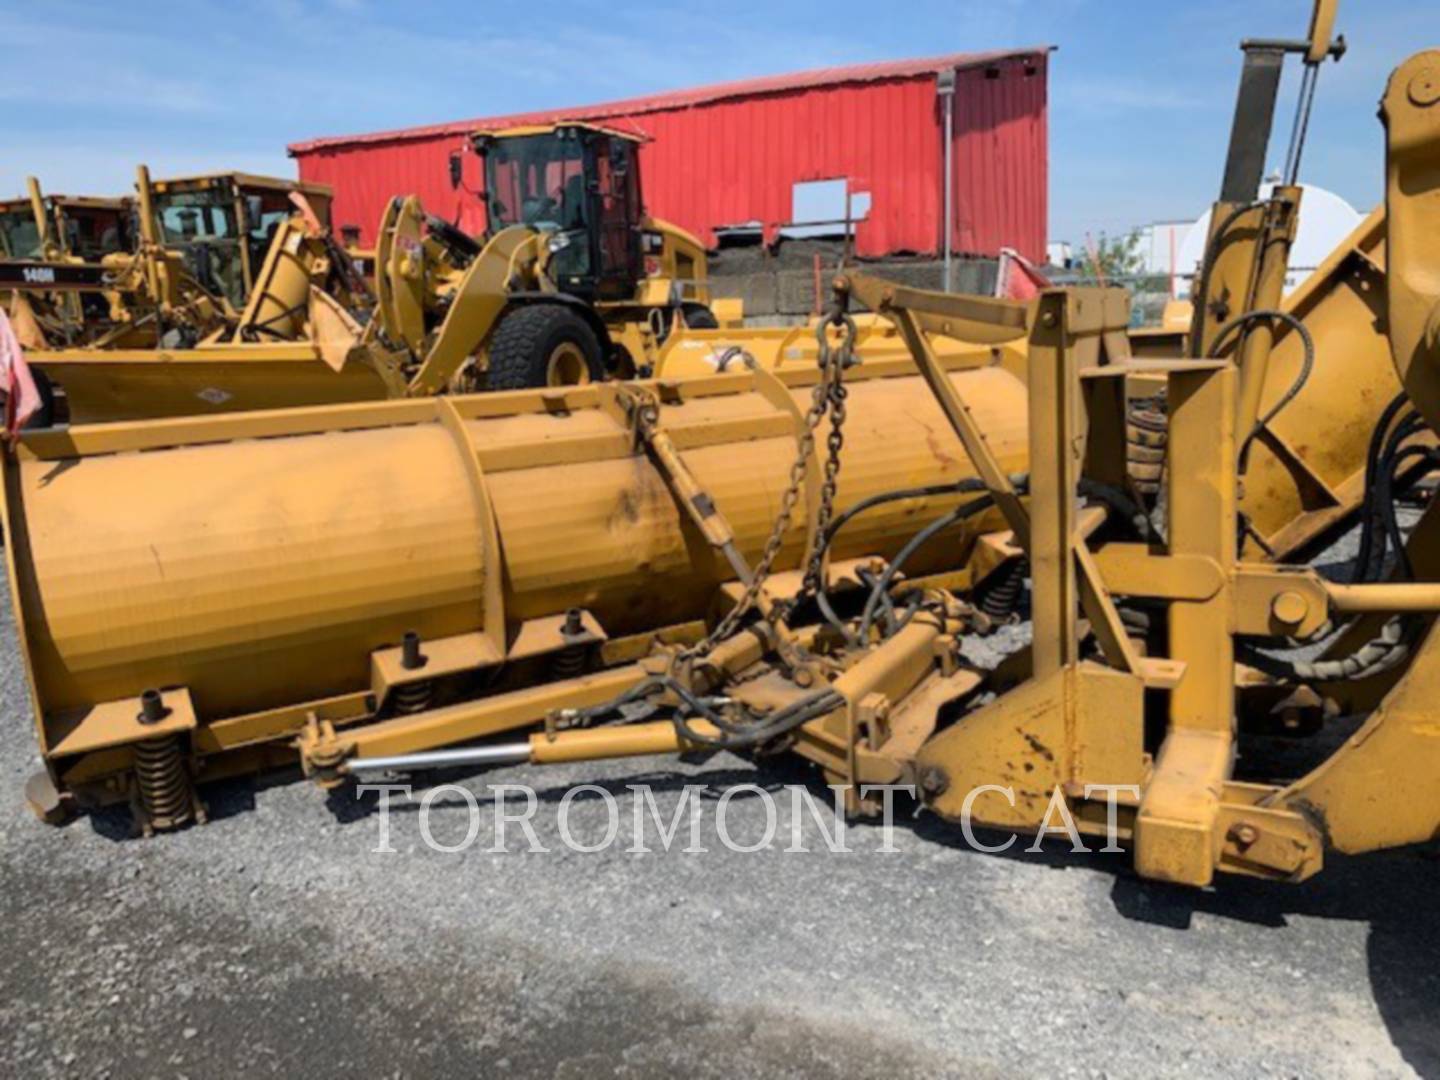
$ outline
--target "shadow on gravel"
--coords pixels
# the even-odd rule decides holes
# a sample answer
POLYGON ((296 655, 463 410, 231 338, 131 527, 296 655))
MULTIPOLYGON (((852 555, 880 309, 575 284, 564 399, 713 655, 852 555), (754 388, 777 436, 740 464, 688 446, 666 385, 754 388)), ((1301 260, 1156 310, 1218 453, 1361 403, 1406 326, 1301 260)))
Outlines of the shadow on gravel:
MULTIPOLYGON (((1327 853, 1325 870, 1309 881, 1294 885, 1223 875, 1213 888, 1202 890, 1140 879, 1134 874, 1128 854, 1072 853, 1064 839, 1050 841, 1038 851, 1030 851, 1031 838, 1021 836, 1006 851, 982 854, 966 840, 958 825, 924 813, 912 823, 915 834, 931 842, 968 851, 985 858, 999 858, 1058 870, 1100 872, 1112 875, 1111 900, 1117 913, 1129 920, 1189 932, 1196 913, 1279 929, 1287 926, 1293 917, 1364 922, 1369 925, 1368 959, 1371 987, 1378 1010, 1396 1048, 1422 1078, 1440 1080, 1440 909, 1433 900, 1440 891, 1440 843, 1354 858, 1327 853)), ((976 840, 991 847, 1005 843, 1011 834, 975 829, 976 840)))
POLYGON ((1236 877, 1223 877, 1212 890, 1196 890, 1144 881, 1128 873, 1115 880, 1111 899, 1121 916, 1153 925, 1188 931, 1196 912, 1262 926, 1284 928, 1293 916, 1332 920, 1363 921, 1369 925, 1368 964, 1375 1003, 1397 1049, 1421 1076, 1440 1078, 1440 915, 1433 900, 1440 882, 1440 850, 1433 845, 1353 858, 1329 855, 1324 871, 1304 884, 1288 885, 1236 877))
MULTIPOLYGON (((298 769, 283 769, 264 774, 226 779, 204 784, 200 791, 207 821, 214 822, 252 812, 256 809, 256 793, 269 787, 293 784, 300 776, 298 769)), ((137 834, 133 815, 128 805, 118 804, 88 812, 83 816, 94 833, 111 842, 122 842, 134 839, 137 834)))
MULTIPOLYGON (((1063 837, 1032 851, 1030 837, 1018 837, 1004 850, 984 851, 971 844, 959 826, 918 809, 914 801, 898 795, 894 808, 894 823, 924 841, 973 854, 1056 870, 1106 874, 1112 878, 1111 901, 1122 918, 1188 932, 1197 913, 1281 929, 1294 917, 1365 922, 1369 925, 1368 954, 1371 985, 1376 1005, 1397 1049, 1422 1077, 1440 1079, 1440 912, 1433 901, 1440 882, 1440 846, 1381 853, 1358 859, 1329 855, 1323 873, 1298 886, 1223 875, 1212 889, 1200 890, 1143 880, 1133 874, 1128 853, 1072 853, 1063 837)), ((821 801, 830 796, 814 772, 802 763, 770 761, 762 773, 748 767, 718 768, 695 774, 654 771, 592 782, 593 787, 623 798, 632 784, 647 784, 658 795, 698 786, 700 798, 712 801, 736 785, 755 785, 772 792, 788 784, 806 784, 821 801)), ((329 809, 341 823, 361 821, 377 813, 378 795, 347 785, 328 794, 329 809)), ((485 771, 471 768, 429 773, 417 789, 453 782, 468 786, 485 798, 485 771)), ((976 828, 974 841, 991 848, 1003 846, 1012 834, 976 828)), ((558 803, 572 787, 566 784, 534 791, 541 804, 558 803)), ((419 799, 391 803, 391 812, 419 811, 419 799)), ((576 795, 577 801, 602 798, 597 791, 576 795)), ((512 797, 518 808, 526 801, 518 791, 512 797)), ((737 800, 756 797, 742 791, 737 800)))

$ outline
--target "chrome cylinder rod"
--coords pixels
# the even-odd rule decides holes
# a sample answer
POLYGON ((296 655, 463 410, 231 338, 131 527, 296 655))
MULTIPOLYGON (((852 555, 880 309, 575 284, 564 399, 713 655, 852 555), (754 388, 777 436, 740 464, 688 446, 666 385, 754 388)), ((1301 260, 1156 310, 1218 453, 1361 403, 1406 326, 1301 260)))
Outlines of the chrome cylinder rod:
POLYGON ((356 774, 390 771, 405 772, 472 765, 516 764, 529 762, 531 754, 531 744, 527 741, 489 746, 449 749, 380 757, 352 759, 344 764, 344 772, 356 774))

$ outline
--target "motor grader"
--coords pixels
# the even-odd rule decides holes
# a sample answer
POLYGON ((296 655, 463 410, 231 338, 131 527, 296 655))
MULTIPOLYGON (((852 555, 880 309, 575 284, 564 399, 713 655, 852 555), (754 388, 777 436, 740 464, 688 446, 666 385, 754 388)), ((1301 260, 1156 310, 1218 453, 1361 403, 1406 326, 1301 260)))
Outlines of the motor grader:
POLYGON ((101 283, 99 263, 107 257, 133 251, 133 204, 127 199, 44 194, 36 177, 27 178, 28 197, 0 203, 0 292, 6 312, 19 325, 22 342, 30 346, 48 341, 75 343, 83 338, 85 326, 105 319, 108 306, 101 293, 84 288, 101 283))
POLYGON ((329 228, 333 191, 325 185, 232 172, 149 181, 148 172, 142 175, 138 185, 151 205, 145 216, 154 220, 156 244, 181 253, 192 276, 211 294, 224 298, 235 314, 242 311, 253 293, 271 243, 282 224, 296 212, 292 196, 299 193, 322 228, 329 228))
POLYGON ((331 201, 328 188, 236 173, 153 181, 143 165, 137 171, 137 200, 44 200, 33 177, 30 181, 30 227, 14 233, 16 245, 33 235, 26 256, 0 265, 0 285, 14 289, 8 307, 23 347, 34 351, 42 377, 99 350, 175 348, 217 339, 233 329, 253 291, 271 241, 281 222, 295 212, 289 194, 303 194, 308 213, 323 222, 331 201))
POLYGON ((154 181, 143 165, 136 170, 138 243, 134 252, 109 254, 99 262, 46 263, 47 278, 32 277, 11 315, 37 375, 58 389, 54 421, 83 423, 146 415, 181 415, 211 406, 255 407, 272 402, 254 388, 285 380, 296 403, 349 400, 374 395, 367 380, 331 374, 327 363, 338 369, 360 330, 352 314, 368 291, 351 258, 331 240, 326 222, 331 196, 328 188, 236 173, 154 181), (39 313, 35 300, 46 283, 81 296, 85 319, 60 325, 39 313), (214 364, 238 357, 244 362, 217 385, 214 364), (266 356, 265 344, 279 341, 283 347, 266 356))
MULTIPOLYGON (((327 788, 378 772, 712 751, 800 755, 861 814, 875 809, 872 785, 905 784, 933 814, 1007 830, 1043 833, 1057 799, 1084 831, 1123 839, 1141 876, 1203 886, 1221 871, 1295 882, 1319 871, 1325 848, 1354 853, 1429 840, 1440 832, 1439 514, 1431 507, 1407 539, 1394 526, 1395 477, 1434 453, 1409 437, 1440 422, 1440 291, 1433 240, 1440 222, 1440 50, 1403 63, 1386 89, 1385 327, 1403 393, 1374 426, 1367 463, 1366 536, 1388 535, 1397 560, 1362 558, 1352 581, 1243 555, 1239 489, 1247 451, 1275 416, 1252 387, 1283 318, 1232 288, 1225 320, 1194 357, 1137 360, 1127 349, 1128 298, 1116 288, 1047 289, 1033 305, 924 293, 853 273, 837 277, 812 367, 750 368, 689 380, 614 383, 30 433, 6 456, 4 489, 11 588, 46 770, 28 789, 37 811, 54 817, 75 803, 129 802, 145 831, 203 818, 202 784, 218 777, 293 761, 327 788), (1131 490, 1126 453, 1127 382, 1163 378, 1168 429, 1161 515, 1146 513, 1131 490), (994 594, 1022 557, 1029 563, 1031 644, 991 670, 968 663, 963 646, 1004 611, 994 594), (1319 722, 1288 737, 1339 749, 1293 777, 1246 775, 1243 746, 1274 731, 1275 709, 1312 709, 1319 722), (949 333, 992 345, 1027 342, 1025 381, 999 364, 945 361, 933 341, 949 333), (890 321, 912 359, 856 364, 854 306, 890 321)), ((1281 189, 1253 211, 1275 244, 1248 244, 1252 283, 1282 255, 1291 196, 1281 189)), ((1317 66, 1330 47, 1333 4, 1320 3, 1310 39, 1272 44, 1317 66)))

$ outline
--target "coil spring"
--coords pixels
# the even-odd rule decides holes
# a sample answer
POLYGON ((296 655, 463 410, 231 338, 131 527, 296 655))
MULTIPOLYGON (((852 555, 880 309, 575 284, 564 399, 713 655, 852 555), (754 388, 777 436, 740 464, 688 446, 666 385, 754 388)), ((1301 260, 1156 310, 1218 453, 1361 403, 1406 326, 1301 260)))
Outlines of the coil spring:
POLYGON ((189 781, 185 770, 179 734, 144 740, 133 745, 134 765, 140 803, 151 826, 156 829, 173 829, 191 820, 193 810, 189 781))
POLYGON ((1023 559, 1017 559, 1009 565, 999 570, 983 583, 980 591, 979 602, 980 609, 994 621, 1006 621, 1016 613, 1022 596, 1028 563, 1023 559))
POLYGON ((433 695, 433 682, 429 679, 400 685, 393 690, 391 700, 395 713, 409 715, 425 711, 430 705, 433 695))
POLYGON ((1168 439, 1168 418, 1161 399, 1135 401, 1127 412, 1127 460, 1128 470, 1137 490, 1147 498, 1154 498, 1160 490, 1168 439))
POLYGON ((568 645, 554 654, 550 663, 550 672, 553 679, 560 680, 576 677, 584 673, 588 667, 589 653, 588 645, 583 644, 568 645))

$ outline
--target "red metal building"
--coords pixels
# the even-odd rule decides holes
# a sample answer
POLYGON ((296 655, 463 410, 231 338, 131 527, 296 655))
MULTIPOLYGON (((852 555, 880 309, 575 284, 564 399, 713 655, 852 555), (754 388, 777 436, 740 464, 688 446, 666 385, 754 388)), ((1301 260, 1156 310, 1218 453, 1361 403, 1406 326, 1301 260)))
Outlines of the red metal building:
POLYGON ((306 141, 290 146, 302 179, 335 186, 334 221, 359 226, 365 243, 371 241, 386 199, 397 194, 416 194, 431 209, 474 233, 483 229, 483 208, 475 195, 449 187, 448 157, 475 130, 569 119, 599 122, 649 137, 642 151, 644 196, 649 213, 687 228, 714 246, 716 229, 758 225, 769 241, 783 225, 797 221, 798 185, 843 180, 856 206, 870 205, 856 229, 856 251, 862 256, 939 253, 944 247, 947 91, 951 85, 951 240, 955 253, 991 256, 1010 246, 1035 262, 1044 260, 1047 224, 1047 47, 841 67, 742 81, 605 104, 476 119, 411 129, 306 141))

